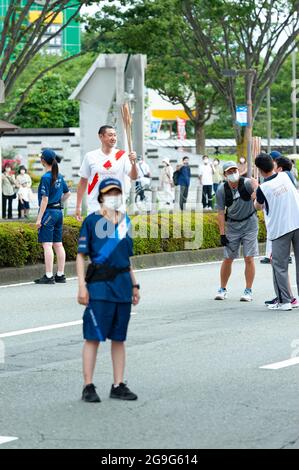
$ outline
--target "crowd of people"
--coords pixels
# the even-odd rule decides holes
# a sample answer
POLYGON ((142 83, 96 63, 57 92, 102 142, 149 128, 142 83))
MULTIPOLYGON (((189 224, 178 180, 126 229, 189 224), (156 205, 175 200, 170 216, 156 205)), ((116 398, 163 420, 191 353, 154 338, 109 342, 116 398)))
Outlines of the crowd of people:
POLYGON ((17 176, 15 177, 11 164, 7 163, 2 174, 2 219, 13 219, 13 213, 12 208, 14 199, 18 199, 18 219, 29 218, 30 205, 33 195, 31 190, 32 182, 31 178, 27 171, 26 167, 22 165, 18 168, 17 176))
MULTIPOLYGON (((129 389, 124 379, 126 353, 125 346, 132 305, 137 305, 140 300, 140 286, 132 269, 130 258, 133 254, 133 245, 130 219, 126 213, 125 196, 125 183, 127 177, 137 185, 150 179, 150 170, 147 164, 133 152, 128 153, 116 148, 117 136, 114 127, 104 125, 98 131, 100 146, 85 155, 80 170, 80 179, 77 191, 76 218, 82 223, 78 243, 77 265, 78 283, 77 302, 84 306, 83 323, 83 382, 82 400, 95 403, 101 401, 94 384, 94 374, 99 345, 107 339, 111 339, 111 355, 113 367, 113 383, 110 390, 110 398, 122 400, 137 400, 137 395, 129 389), (81 214, 83 195, 87 192, 88 214, 84 221, 81 214), (86 256, 90 261, 86 271, 85 266, 86 256)), ((299 289, 299 198, 296 179, 292 171, 292 162, 277 152, 271 154, 261 153, 254 161, 259 173, 259 178, 247 177, 246 159, 240 159, 238 163, 231 161, 226 162, 221 166, 217 156, 211 163, 208 156, 203 156, 198 180, 202 186, 203 208, 212 209, 212 198, 215 193, 221 244, 224 249, 224 258, 220 271, 220 286, 214 300, 225 300, 228 296, 227 287, 232 270, 233 261, 240 256, 240 249, 242 245, 245 264, 245 289, 239 300, 246 302, 253 301, 253 286, 255 275, 255 258, 258 254, 258 223, 257 210, 264 210, 268 239, 268 249, 273 271, 273 283, 276 297, 264 303, 272 310, 290 310, 299 304, 292 291, 288 274, 290 252, 293 245, 296 264, 297 285, 299 289)), ((39 209, 36 222, 38 240, 44 249, 45 275, 35 280, 36 284, 66 283, 65 268, 66 255, 62 240, 63 218, 62 203, 70 197, 70 191, 58 167, 60 159, 52 149, 44 149, 39 158, 45 170, 38 188, 39 209), (53 274, 54 252, 57 259, 57 273, 53 274)), ((160 181, 166 196, 166 204, 172 204, 174 198, 173 185, 180 185, 180 209, 184 209, 188 197, 191 175, 189 159, 186 155, 173 171, 169 159, 164 158, 160 181)), ((24 167, 20 168, 17 178, 12 175, 11 167, 7 165, 2 176, 5 214, 6 206, 18 192, 21 217, 28 215, 29 205, 25 204, 30 198, 29 192, 31 181, 24 167)), ((12 216, 10 204, 7 216, 12 216)))

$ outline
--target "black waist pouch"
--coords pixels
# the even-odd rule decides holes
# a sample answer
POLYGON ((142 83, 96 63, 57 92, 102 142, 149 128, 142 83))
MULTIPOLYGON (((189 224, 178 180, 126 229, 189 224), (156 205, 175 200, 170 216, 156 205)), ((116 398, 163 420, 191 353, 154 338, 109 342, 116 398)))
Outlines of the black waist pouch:
POLYGON ((123 268, 118 268, 110 266, 107 264, 98 264, 90 263, 88 266, 85 278, 86 283, 90 283, 100 281, 113 281, 119 273, 130 272, 130 266, 123 268))

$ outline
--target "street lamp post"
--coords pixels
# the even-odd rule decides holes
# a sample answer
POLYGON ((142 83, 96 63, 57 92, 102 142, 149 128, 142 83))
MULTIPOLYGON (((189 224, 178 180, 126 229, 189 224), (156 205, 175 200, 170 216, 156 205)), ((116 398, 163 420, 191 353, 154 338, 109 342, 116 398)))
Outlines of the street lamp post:
POLYGON ((239 75, 245 75, 247 78, 246 82, 247 84, 246 88, 247 88, 246 98, 247 100, 247 165, 248 167, 247 176, 252 177, 252 139, 253 117, 252 89, 254 81, 256 74, 256 70, 252 69, 242 70, 227 69, 222 71, 223 76, 233 78, 237 77, 239 75))
POLYGON ((296 49, 294 49, 292 53, 292 86, 293 90, 292 97, 292 114, 293 120, 292 118, 293 136, 293 153, 297 155, 297 102, 296 91, 297 87, 296 72, 296 49))

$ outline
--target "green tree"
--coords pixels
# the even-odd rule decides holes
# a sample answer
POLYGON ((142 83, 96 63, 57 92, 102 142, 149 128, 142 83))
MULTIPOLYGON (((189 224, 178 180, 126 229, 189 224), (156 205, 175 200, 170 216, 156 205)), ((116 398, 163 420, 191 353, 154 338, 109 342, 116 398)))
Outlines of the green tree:
MULTIPOLYGON (((198 73, 203 74, 217 92, 224 98, 230 111, 234 127, 239 154, 244 152, 244 145, 246 141, 244 129, 236 125, 236 108, 238 93, 237 82, 235 78, 224 78, 222 69, 255 70, 256 74, 253 82, 252 97, 255 120, 264 101, 268 88, 273 84, 284 62, 297 45, 299 29, 299 17, 298 12, 299 4, 298 0, 211 0, 207 2, 203 0, 181 0, 181 4, 184 17, 188 26, 189 33, 186 38, 191 59, 197 66, 198 73)), ((248 86, 249 75, 245 80, 245 92, 248 86)))
MULTIPOLYGON (((21 0, 9 0, 8 7, 5 15, 2 19, 2 28, 0 32, 0 55, 1 59, 0 68, 0 79, 4 81, 5 87, 5 91, 7 98, 12 92, 15 84, 18 79, 32 62, 37 55, 43 51, 52 38, 58 35, 74 20, 79 20, 79 15, 83 5, 90 5, 93 3, 101 3, 90 0, 75 0, 72 2, 73 12, 66 21, 54 33, 49 33, 49 27, 54 23, 57 16, 65 11, 70 5, 69 0, 48 0, 40 1, 40 16, 30 23, 28 17, 31 7, 34 6, 35 0, 28 0, 24 2, 21 0)), ((49 64, 38 70, 36 74, 31 76, 31 80, 27 87, 19 97, 19 102, 15 104, 15 113, 19 110, 29 94, 31 89, 39 79, 51 70, 63 63, 73 59, 74 56, 66 56, 62 57, 57 57, 49 64)))
POLYGON ((59 127, 78 126, 79 122, 79 112, 78 103, 68 99, 72 91, 84 75, 94 61, 95 55, 87 53, 55 68, 55 72, 52 71, 45 75, 30 88, 30 92, 26 94, 26 99, 22 99, 22 106, 18 108, 20 101, 20 97, 24 97, 24 92, 31 83, 31 77, 33 76, 47 64, 55 63, 57 59, 51 56, 41 54, 36 56, 26 69, 22 75, 17 81, 5 104, 1 105, 1 116, 6 120, 8 115, 13 122, 21 127, 59 127), (60 115, 57 121, 57 111, 60 115))
POLYGON ((123 10, 113 5, 104 6, 94 17, 89 19, 86 36, 83 43, 85 50, 95 50, 99 52, 114 52, 143 53, 147 55, 148 63, 146 78, 147 86, 156 90, 165 99, 173 104, 181 104, 193 125, 196 139, 196 149, 198 153, 205 153, 205 135, 204 128, 221 100, 218 94, 202 74, 198 74, 189 58, 188 50, 183 37, 186 32, 186 26, 182 15, 178 8, 178 2, 173 0, 146 0, 142 1, 125 1, 127 8, 123 10))
MULTIPOLYGON (((78 126, 78 103, 73 101, 67 100, 71 92, 71 88, 63 82, 60 75, 54 72, 50 72, 42 77, 32 89, 18 114, 14 120, 15 124, 25 128, 32 128, 43 127, 47 128, 72 127, 78 126)), ((18 91, 22 95, 22 88, 18 91)))

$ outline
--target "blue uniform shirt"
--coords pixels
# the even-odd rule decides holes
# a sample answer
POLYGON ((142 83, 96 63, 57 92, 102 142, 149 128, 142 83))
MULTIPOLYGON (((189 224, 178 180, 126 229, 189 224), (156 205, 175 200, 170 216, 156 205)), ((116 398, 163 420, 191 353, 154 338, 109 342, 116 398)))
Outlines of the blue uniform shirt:
POLYGON ((64 193, 68 193, 69 189, 62 175, 59 173, 54 185, 51 185, 52 179, 52 175, 50 170, 42 176, 38 189, 38 203, 40 207, 42 196, 48 197, 48 204, 59 203, 64 193))
MULTIPOLYGON (((78 253, 82 253, 88 255, 91 261, 97 257, 102 248, 109 240, 109 235, 112 236, 115 232, 116 226, 96 211, 85 218, 80 231, 78 249, 78 253)), ((87 287, 89 292, 90 300, 103 300, 121 303, 132 302, 132 284, 130 272, 125 272, 117 275, 113 281, 99 281, 87 284, 87 287)), ((114 250, 110 255, 107 262, 111 267, 124 268, 130 266, 130 258, 133 254, 133 241, 129 233, 119 242, 114 250)))
POLYGON ((179 171, 178 181, 178 185, 183 186, 189 187, 190 183, 191 171, 189 166, 184 165, 179 171))

